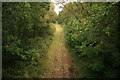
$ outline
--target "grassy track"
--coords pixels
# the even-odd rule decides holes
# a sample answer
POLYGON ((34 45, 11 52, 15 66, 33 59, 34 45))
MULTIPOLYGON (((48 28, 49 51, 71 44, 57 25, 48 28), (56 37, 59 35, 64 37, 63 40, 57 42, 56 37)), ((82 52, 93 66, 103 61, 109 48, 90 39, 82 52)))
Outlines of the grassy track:
POLYGON ((65 44, 63 29, 59 24, 55 24, 56 30, 54 34, 53 42, 52 42, 47 54, 47 59, 45 61, 44 65, 46 68, 46 72, 41 75, 43 78, 70 78, 74 76, 73 69, 72 67, 73 63, 72 63, 70 55, 68 54, 68 50, 66 49, 65 44))

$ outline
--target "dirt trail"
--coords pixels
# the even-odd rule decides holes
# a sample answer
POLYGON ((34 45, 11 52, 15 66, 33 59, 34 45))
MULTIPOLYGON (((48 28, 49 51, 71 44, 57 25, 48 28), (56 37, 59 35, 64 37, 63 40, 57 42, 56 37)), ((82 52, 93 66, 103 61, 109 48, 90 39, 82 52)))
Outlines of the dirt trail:
POLYGON ((45 60, 45 64, 47 68, 47 71, 42 75, 44 79, 45 78, 71 78, 75 75, 73 73, 72 64, 73 64, 70 59, 71 59, 65 46, 65 43, 63 30, 61 26, 57 24, 55 24, 56 30, 54 34, 53 42, 52 42, 48 52, 48 56, 47 54, 48 58, 45 60))

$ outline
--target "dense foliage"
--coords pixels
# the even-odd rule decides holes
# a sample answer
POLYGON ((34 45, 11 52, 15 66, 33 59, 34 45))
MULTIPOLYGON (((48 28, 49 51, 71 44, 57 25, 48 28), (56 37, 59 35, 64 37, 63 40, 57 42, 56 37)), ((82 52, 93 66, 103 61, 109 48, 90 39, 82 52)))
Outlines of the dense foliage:
POLYGON ((15 77, 40 77, 40 74, 43 67, 41 65, 41 58, 43 58, 45 53, 46 53, 46 49, 47 49, 52 39, 53 31, 54 33, 54 28, 52 24, 52 22, 54 22, 55 17, 54 16, 56 15, 52 15, 52 14, 56 13, 52 10, 49 2, 38 3, 20 2, 11 2, 13 3, 8 2, 7 3, 3 3, 2 8, 2 15, 3 25, 2 23, 3 28, 2 33, 3 31, 3 45, 2 43, 3 49, 2 48, 3 54, 3 73, 3 77, 11 78, 13 77, 17 78, 15 77), (50 10, 52 12, 50 16, 49 14, 50 10), (54 17, 54 18, 51 19, 51 17, 54 17))
POLYGON ((120 77, 120 35, 120 28, 118 24, 119 17, 118 12, 120 8, 119 3, 78 3, 72 2, 65 5, 62 12, 59 14, 59 18, 58 19, 59 23, 63 24, 65 29, 66 41, 72 50, 77 56, 76 69, 79 75, 78 76, 78 77, 85 78, 116 78, 120 77))

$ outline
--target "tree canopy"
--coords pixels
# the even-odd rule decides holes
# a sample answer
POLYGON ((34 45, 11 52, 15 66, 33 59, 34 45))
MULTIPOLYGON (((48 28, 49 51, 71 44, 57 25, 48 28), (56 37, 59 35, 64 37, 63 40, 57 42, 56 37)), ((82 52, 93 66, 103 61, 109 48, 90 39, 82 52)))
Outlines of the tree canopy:
POLYGON ((120 76, 120 63, 119 65, 120 59, 120 36, 119 38, 120 33, 120 29, 118 24, 119 22, 118 16, 120 7, 118 4, 119 4, 119 2, 109 3, 103 3, 105 2, 99 3, 86 3, 88 2, 82 3, 76 2, 72 2, 65 5, 62 12, 60 12, 58 19, 59 23, 63 25, 65 29, 66 41, 70 47, 70 48, 73 52, 73 53, 77 55, 78 59, 76 63, 77 72, 79 73, 78 77, 85 78, 115 78, 120 76))

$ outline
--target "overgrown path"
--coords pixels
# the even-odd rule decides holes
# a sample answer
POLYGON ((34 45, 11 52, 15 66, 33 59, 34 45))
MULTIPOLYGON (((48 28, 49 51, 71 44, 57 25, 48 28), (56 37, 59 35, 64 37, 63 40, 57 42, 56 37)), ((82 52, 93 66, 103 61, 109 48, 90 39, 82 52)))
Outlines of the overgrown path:
POLYGON ((47 59, 46 59, 44 64, 47 70, 46 71, 42 76, 44 78, 70 78, 74 76, 73 69, 72 67, 73 63, 71 62, 71 58, 69 54, 68 55, 68 50, 66 49, 65 44, 63 29, 59 24, 55 24, 56 30, 54 34, 54 37, 50 47, 47 54, 47 59))

